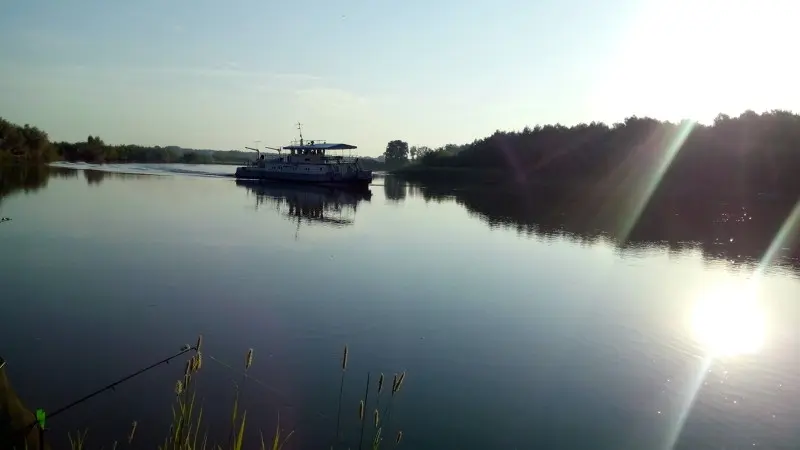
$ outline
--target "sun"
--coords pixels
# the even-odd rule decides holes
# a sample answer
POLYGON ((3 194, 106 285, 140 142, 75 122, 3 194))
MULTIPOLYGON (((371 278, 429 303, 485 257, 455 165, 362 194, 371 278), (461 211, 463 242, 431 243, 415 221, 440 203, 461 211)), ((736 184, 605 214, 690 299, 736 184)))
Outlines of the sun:
POLYGON ((766 322, 764 312, 755 296, 748 295, 748 292, 731 289, 724 289, 714 291, 702 296, 695 305, 691 315, 691 327, 692 335, 705 350, 713 356, 726 357, 756 353, 762 349, 766 335, 766 322))

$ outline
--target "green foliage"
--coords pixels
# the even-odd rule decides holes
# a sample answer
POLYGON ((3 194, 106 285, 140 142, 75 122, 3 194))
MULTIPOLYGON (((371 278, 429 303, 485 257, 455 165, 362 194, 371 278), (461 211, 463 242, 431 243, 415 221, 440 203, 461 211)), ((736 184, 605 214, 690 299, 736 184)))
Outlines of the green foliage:
POLYGON ((393 140, 388 143, 385 152, 384 151, 385 162, 387 166, 399 166, 408 162, 409 152, 409 148, 408 143, 400 140, 393 140))
POLYGON ((52 160, 56 157, 56 151, 49 141, 46 133, 38 128, 27 125, 21 126, 14 124, 0 118, 0 163, 7 163, 12 162, 17 163, 40 162, 46 162, 52 160))
POLYGON ((800 114, 776 110, 760 114, 748 110, 736 118, 720 114, 711 126, 686 121, 679 123, 664 122, 645 117, 631 117, 612 125, 596 122, 579 124, 569 127, 560 124, 530 127, 517 132, 497 131, 490 136, 462 146, 449 145, 422 154, 417 150, 416 165, 422 168, 459 168, 503 171, 507 180, 533 182, 567 186, 584 185, 593 189, 602 186, 625 187, 623 180, 640 176, 654 176, 654 171, 664 170, 659 183, 660 189, 717 191, 721 194, 732 188, 751 193, 768 192, 800 193, 800 182, 795 173, 800 164, 800 114))
POLYGON ((85 142, 64 142, 50 143, 47 133, 29 125, 19 126, 0 118, 0 164, 43 163, 61 159, 72 162, 81 161, 95 163, 162 163, 217 164, 240 163, 253 159, 252 153, 237 151, 217 151, 184 149, 173 146, 168 147, 129 145, 108 145, 98 136, 88 136, 85 142))

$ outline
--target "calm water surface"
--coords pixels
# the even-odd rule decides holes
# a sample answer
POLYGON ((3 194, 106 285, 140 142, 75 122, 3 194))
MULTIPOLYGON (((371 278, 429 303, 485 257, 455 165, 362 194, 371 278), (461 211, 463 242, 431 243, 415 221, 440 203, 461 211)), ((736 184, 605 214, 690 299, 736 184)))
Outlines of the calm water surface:
MULTIPOLYGON (((260 382, 246 383, 249 431, 271 433, 279 412, 282 427, 297 430, 289 448, 328 448, 335 429, 341 350, 346 343, 350 349, 343 418, 346 439, 354 449, 358 430, 357 409, 368 373, 409 371, 388 427, 404 431, 404 447, 417 449, 518 448, 667 449, 797 448, 800 436, 799 284, 793 259, 784 254, 756 276, 759 253, 748 254, 748 242, 774 238, 710 224, 697 239, 640 235, 619 246, 601 230, 559 225, 568 219, 535 216, 537 202, 521 203, 499 195, 408 185, 390 177, 376 179, 369 195, 286 186, 250 187, 216 175, 234 172, 226 166, 111 166, 102 171, 56 168, 2 176, 0 214, 14 220, 0 225, 0 349, 17 392, 30 408, 53 410, 102 385, 172 353, 203 332, 206 355, 199 383, 212 436, 225 436, 235 373, 216 361, 241 367, 247 348, 256 349, 252 373, 260 382)), ((180 363, 153 370, 50 421, 54 437, 76 427, 89 427, 90 443, 105 444, 124 437, 132 420, 138 420, 140 445, 156 441, 166 434, 175 380, 183 373, 180 363)))

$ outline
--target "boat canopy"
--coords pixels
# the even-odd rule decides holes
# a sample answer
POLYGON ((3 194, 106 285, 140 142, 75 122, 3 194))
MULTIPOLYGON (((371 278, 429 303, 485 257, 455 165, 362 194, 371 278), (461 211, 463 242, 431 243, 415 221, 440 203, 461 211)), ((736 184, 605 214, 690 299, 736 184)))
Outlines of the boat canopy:
POLYGON ((288 150, 314 150, 318 149, 325 150, 341 150, 356 149, 356 146, 342 143, 311 143, 313 144, 297 145, 292 145, 282 147, 288 150))

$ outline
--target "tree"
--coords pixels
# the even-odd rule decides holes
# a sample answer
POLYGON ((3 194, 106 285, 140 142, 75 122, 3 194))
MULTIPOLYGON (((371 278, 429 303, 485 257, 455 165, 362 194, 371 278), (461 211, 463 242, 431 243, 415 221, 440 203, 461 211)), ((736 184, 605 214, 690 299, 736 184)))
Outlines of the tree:
POLYGON ((432 151, 433 150, 426 146, 421 146, 416 148, 416 153, 415 160, 419 160, 425 156, 426 155, 432 152, 432 151))
POLYGON ((405 163, 408 161, 409 149, 408 143, 401 140, 393 140, 388 143, 384 153, 386 165, 400 165, 405 163))
POLYGON ((410 155, 410 157, 412 160, 416 160, 418 154, 418 150, 417 146, 412 146, 409 151, 410 155))

